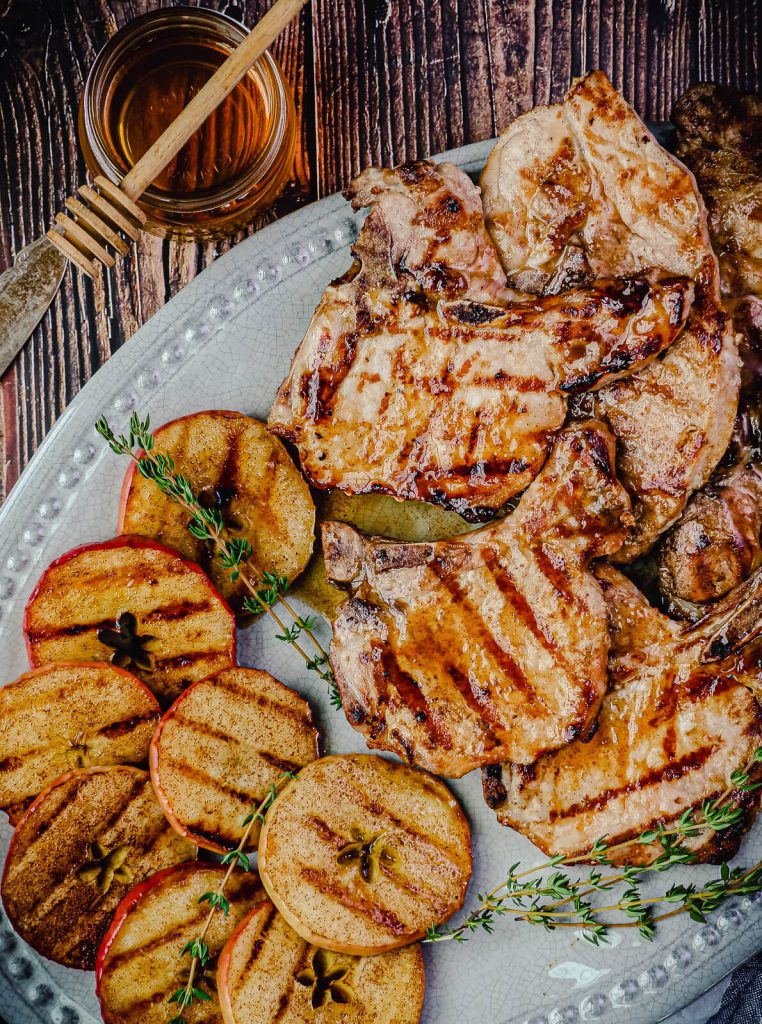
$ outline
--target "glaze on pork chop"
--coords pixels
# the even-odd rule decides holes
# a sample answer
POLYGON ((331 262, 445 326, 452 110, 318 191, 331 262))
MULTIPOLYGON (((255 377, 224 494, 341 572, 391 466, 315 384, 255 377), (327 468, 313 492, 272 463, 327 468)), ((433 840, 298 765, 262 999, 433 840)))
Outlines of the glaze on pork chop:
POLYGON ((719 271, 709 239, 706 210, 691 173, 661 147, 601 71, 575 82, 562 104, 537 108, 521 116, 502 134, 487 163, 481 181, 487 223, 512 286, 544 294, 599 278, 644 273, 654 277, 681 275, 695 281, 696 298, 685 330, 662 356, 624 380, 605 386, 596 394, 597 404, 584 404, 580 415, 604 418, 618 439, 618 474, 632 496, 635 525, 615 560, 629 562, 642 554, 677 520, 691 493, 704 485, 727 447, 732 432, 739 387, 737 351, 731 323, 719 304, 719 271))
POLYGON ((674 341, 685 321, 693 290, 683 278, 654 283, 642 278, 598 281, 591 287, 540 298, 530 296, 496 304, 495 295, 508 296, 504 276, 484 230, 477 189, 454 166, 417 163, 389 171, 366 170, 349 191, 357 203, 372 204, 354 251, 360 263, 353 273, 328 288, 270 411, 269 428, 297 446, 303 471, 314 486, 357 494, 376 492, 443 503, 471 520, 486 517, 529 484, 542 466, 554 434, 565 421, 567 394, 602 386, 644 365, 674 341))
MULTIPOLYGON (((600 564, 594 568, 611 616, 612 640, 609 668, 611 688, 602 703, 595 734, 586 744, 576 742, 529 765, 492 766, 484 770, 485 799, 497 812, 499 821, 525 834, 547 855, 585 856, 599 837, 606 835, 609 847, 629 839, 661 822, 668 826, 687 809, 724 794, 732 772, 745 764, 762 741, 762 709, 747 686, 759 686, 760 670, 752 658, 747 663, 737 656, 714 662, 706 661, 707 641, 717 627, 715 618, 687 630, 652 608, 634 585, 613 567, 600 564)), ((726 860, 736 852, 741 836, 757 812, 758 794, 738 794, 746 813, 738 828, 718 833, 704 832, 686 842, 700 861, 726 860)), ((612 862, 647 863, 661 852, 658 844, 651 847, 635 846, 609 855, 612 862)))
POLYGON ((334 621, 331 660, 349 722, 365 735, 370 747, 393 751, 414 765, 454 778, 479 766, 508 759, 528 763, 590 731, 607 685, 606 667, 609 644, 606 610, 600 587, 587 568, 591 559, 612 553, 622 541, 629 519, 629 500, 613 473, 613 438, 601 423, 579 423, 560 432, 547 462, 511 516, 496 525, 451 540, 432 543, 406 543, 364 537, 348 525, 331 521, 322 526, 328 579, 352 585, 354 592, 334 621))

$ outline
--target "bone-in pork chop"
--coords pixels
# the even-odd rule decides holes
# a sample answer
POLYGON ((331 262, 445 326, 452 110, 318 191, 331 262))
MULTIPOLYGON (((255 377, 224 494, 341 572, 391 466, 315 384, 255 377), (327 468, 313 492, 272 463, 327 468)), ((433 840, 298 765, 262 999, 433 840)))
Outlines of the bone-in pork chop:
POLYGON ((707 261, 714 264, 706 223, 706 211, 691 174, 660 145, 602 72, 596 70, 574 84, 562 103, 534 109, 516 119, 500 137, 485 166, 480 182, 487 225, 513 287, 539 292, 553 291, 570 275, 592 278, 631 275, 654 269, 695 279, 707 261))
POLYGON ((364 537, 347 524, 332 522, 322 526, 327 575, 332 581, 351 584, 354 592, 334 621, 331 660, 349 722, 365 735, 369 746, 396 752, 410 763, 450 777, 458 777, 478 766, 509 759, 526 763, 589 732, 606 689, 609 640, 606 611, 600 587, 587 568, 591 559, 612 553, 621 543, 629 520, 629 502, 613 471, 613 439, 605 427, 591 420, 561 431, 545 466, 527 490, 513 514, 498 524, 451 540, 432 543, 405 543, 364 537))
POLYGON ((689 171, 662 148, 602 72, 593 72, 573 85, 563 104, 535 109, 515 120, 499 139, 481 179, 487 223, 512 286, 547 294, 576 282, 625 274, 684 275, 696 282, 696 298, 685 330, 662 356, 629 377, 602 388, 580 413, 605 419, 618 439, 618 473, 632 497, 636 524, 616 559, 627 563, 642 554, 677 520, 690 495, 706 483, 731 438, 739 387, 736 344, 730 320, 719 305, 719 272, 709 239, 706 210, 689 171))
MULTIPOLYGON (((762 741, 762 709, 747 686, 759 684, 760 669, 752 658, 747 662, 736 656, 713 662, 705 661, 708 638, 717 625, 714 619, 687 630, 652 608, 633 584, 613 567, 601 564, 594 567, 611 617, 612 643, 609 665, 611 688, 602 703, 595 735, 586 743, 576 742, 529 765, 492 766, 483 770, 486 801, 497 810, 499 821, 522 832, 548 855, 585 856, 599 837, 606 836, 609 846, 631 839, 661 822, 668 826, 685 811, 726 792, 732 772, 746 763, 762 741)), ((737 828, 715 834, 707 830, 687 841, 699 861, 725 860, 732 856, 757 809, 758 794, 736 794, 746 813, 737 828)), ((612 862, 647 863, 658 855, 660 848, 635 846, 610 853, 612 862)))
POLYGON ((554 434, 564 422, 567 394, 600 386, 646 364, 675 339, 684 323, 693 290, 683 278, 653 283, 643 278, 598 281, 594 286, 540 298, 532 296, 498 304, 490 297, 506 286, 480 216, 478 192, 465 175, 452 166, 419 163, 388 171, 365 171, 350 194, 372 206, 354 250, 360 266, 351 275, 328 287, 269 415, 270 429, 296 445, 304 473, 317 488, 338 488, 352 494, 379 492, 442 503, 472 519, 487 516, 528 485, 543 463, 554 434))

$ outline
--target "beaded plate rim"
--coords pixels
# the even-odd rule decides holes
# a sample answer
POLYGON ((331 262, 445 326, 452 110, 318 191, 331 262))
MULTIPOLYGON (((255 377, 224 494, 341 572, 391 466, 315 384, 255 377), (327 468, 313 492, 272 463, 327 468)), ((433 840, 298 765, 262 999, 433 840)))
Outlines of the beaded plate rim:
MULTIPOLYGON (((97 448, 91 426, 96 416, 105 411, 118 427, 158 389, 169 386, 183 364, 210 343, 232 316, 297 278, 305 268, 346 247, 356 238, 357 221, 340 195, 334 195, 288 215, 243 241, 193 280, 125 344, 81 390, 52 429, 0 510, 0 637, 6 644, 18 642, 18 602, 50 558, 64 549, 61 540, 94 471, 108 455, 106 447, 97 448)), ((677 942, 656 942, 636 973, 618 974, 615 968, 608 983, 591 985, 575 999, 545 1005, 535 1016, 511 1016, 510 1004, 501 1006, 499 1019, 486 1004, 480 1012, 504 1024, 563 1024, 591 1020, 651 1024, 684 1007, 754 953, 762 941, 762 894, 730 902, 706 925, 685 924, 677 942)), ((14 1024, 97 1024, 96 1018, 79 1005, 69 990, 51 978, 47 963, 13 934, 4 912, 0 911, 0 989, 3 1011, 14 1024)), ((442 154, 469 172, 478 173, 494 142, 487 141, 442 154)), ((430 1019, 449 1024, 443 1007, 429 1008, 430 1019)), ((438 949, 427 951, 428 966, 436 972, 438 949)), ((508 951, 515 935, 506 927, 503 940, 508 951)), ((469 947, 459 947, 465 975, 469 947)), ((289 358, 295 344, 288 340, 289 358)))

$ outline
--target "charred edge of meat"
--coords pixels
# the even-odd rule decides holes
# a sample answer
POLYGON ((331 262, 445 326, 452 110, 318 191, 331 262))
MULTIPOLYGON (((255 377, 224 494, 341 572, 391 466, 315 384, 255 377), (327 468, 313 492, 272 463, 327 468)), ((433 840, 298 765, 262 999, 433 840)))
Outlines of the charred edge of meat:
POLYGON ((492 810, 496 810, 506 802, 508 794, 507 790, 502 780, 503 769, 501 764, 494 764, 484 767, 482 774, 482 784, 484 800, 492 810))
POLYGON ((494 322, 505 315, 506 311, 503 307, 490 306, 477 302, 456 302, 447 306, 447 313, 460 322, 472 326, 481 326, 494 322))

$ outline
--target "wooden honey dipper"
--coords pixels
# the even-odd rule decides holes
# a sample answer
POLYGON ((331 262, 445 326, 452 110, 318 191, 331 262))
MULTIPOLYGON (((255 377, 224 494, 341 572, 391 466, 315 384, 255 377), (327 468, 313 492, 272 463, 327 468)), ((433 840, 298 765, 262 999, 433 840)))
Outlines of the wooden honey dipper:
POLYGON ((69 214, 57 213, 56 224, 47 234, 48 239, 89 277, 96 276, 98 262, 110 268, 116 262, 108 246, 123 257, 129 250, 129 240, 136 240, 147 218, 135 202, 161 173, 209 116, 235 88, 252 65, 298 13, 307 0, 277 0, 273 6, 204 85, 177 117, 117 185, 102 175, 95 177, 93 188, 85 184, 78 189, 79 198, 72 196, 64 201, 69 214))

